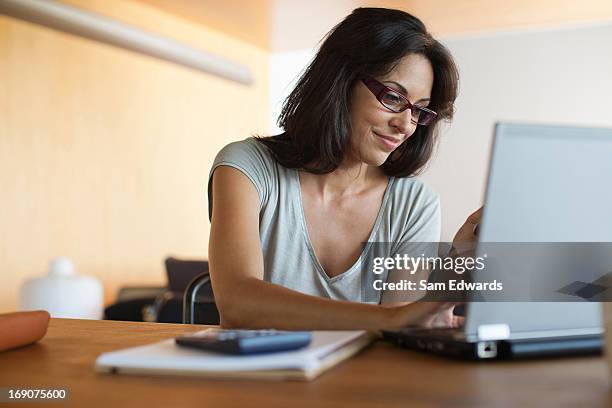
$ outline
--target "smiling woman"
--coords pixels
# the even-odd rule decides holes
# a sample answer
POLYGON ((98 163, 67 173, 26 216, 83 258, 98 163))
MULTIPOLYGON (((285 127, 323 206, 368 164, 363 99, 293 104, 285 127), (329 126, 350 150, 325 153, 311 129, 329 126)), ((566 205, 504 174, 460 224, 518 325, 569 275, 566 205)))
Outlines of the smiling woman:
MULTIPOLYGON (((410 141, 399 148, 381 168, 386 174, 401 177, 414 175, 428 160, 435 145, 435 125, 439 120, 451 120, 458 87, 458 71, 448 50, 428 33, 422 22, 413 16, 398 10, 367 8, 357 9, 329 33, 313 61, 305 71, 286 101, 278 123, 286 131, 281 136, 261 140, 271 149, 278 161, 286 167, 303 168, 315 173, 324 173, 334 170, 342 161, 353 145, 351 129, 354 123, 356 103, 364 100, 364 91, 369 88, 376 98, 367 95, 370 105, 385 95, 387 103, 393 97, 407 99, 408 103, 400 106, 408 108, 411 101, 418 107, 428 106, 429 110, 437 113, 429 124, 415 129, 410 141), (371 83, 379 80, 396 92, 388 93, 371 83)), ((404 110, 391 108, 382 101, 383 106, 376 107, 388 114, 404 110)), ((399 129, 391 132, 395 135, 403 130, 399 129)), ((413 109, 406 109, 411 113, 415 114, 413 109)), ((401 119, 402 115, 392 115, 401 119)))
MULTIPOLYGON (((451 120, 458 86, 458 73, 450 53, 428 33, 420 20, 402 11, 360 7, 330 32, 313 60, 286 101, 279 120, 284 133, 273 137, 252 138, 226 146, 218 155, 210 172, 209 193, 211 228, 209 255, 211 277, 222 325, 229 327, 304 329, 374 329, 400 327, 411 324, 430 324, 437 319, 450 326, 457 324, 449 305, 435 303, 387 304, 393 296, 365 283, 363 263, 373 242, 391 242, 387 256, 406 251, 409 242, 438 242, 440 237, 440 209, 438 195, 414 177, 429 160, 436 141, 436 126, 439 120, 451 120)), ((378 277, 389 282, 402 279, 395 270, 378 277)))

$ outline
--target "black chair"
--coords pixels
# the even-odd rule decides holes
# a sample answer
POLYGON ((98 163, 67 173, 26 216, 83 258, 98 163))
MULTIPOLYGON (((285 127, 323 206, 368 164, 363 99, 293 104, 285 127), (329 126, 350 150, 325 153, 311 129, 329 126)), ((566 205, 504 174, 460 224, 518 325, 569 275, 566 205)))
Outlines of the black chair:
POLYGON ((219 313, 215 303, 214 295, 208 272, 204 272, 193 279, 187 286, 184 293, 183 308, 183 323, 189 324, 219 325, 220 321, 219 313))
POLYGON ((105 319, 112 320, 143 321, 165 323, 183 323, 183 315, 184 294, 190 282, 200 275, 208 275, 208 262, 203 260, 181 260, 173 257, 169 257, 164 261, 168 280, 167 287, 125 287, 120 290, 117 302, 105 309, 105 319))

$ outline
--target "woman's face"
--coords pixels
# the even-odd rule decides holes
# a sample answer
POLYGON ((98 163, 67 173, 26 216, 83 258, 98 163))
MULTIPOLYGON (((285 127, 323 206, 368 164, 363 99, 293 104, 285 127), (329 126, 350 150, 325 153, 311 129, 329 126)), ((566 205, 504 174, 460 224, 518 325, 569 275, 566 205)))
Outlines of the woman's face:
MULTIPOLYGON (((383 106, 372 92, 359 80, 353 90, 350 102, 350 109, 352 132, 351 138, 352 146, 352 158, 373 166, 379 166, 383 164, 394 150, 414 133, 417 126, 411 122, 411 109, 398 113, 394 113, 383 106)), ((412 104, 424 107, 428 105, 434 78, 433 70, 428 59, 421 55, 410 54, 400 60, 396 67, 386 76, 373 78, 391 88, 398 91, 408 98, 412 104)))

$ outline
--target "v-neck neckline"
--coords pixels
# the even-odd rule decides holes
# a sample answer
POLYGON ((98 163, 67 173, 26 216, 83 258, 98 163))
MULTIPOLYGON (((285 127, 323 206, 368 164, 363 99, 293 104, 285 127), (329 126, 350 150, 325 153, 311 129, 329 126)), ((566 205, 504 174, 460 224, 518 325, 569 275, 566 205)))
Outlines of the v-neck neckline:
POLYGON ((318 259, 308 231, 303 204, 301 188, 301 181, 298 169, 293 169, 294 173, 295 188, 297 189, 297 204, 302 231, 305 242, 311 257, 319 273, 327 282, 332 283, 342 279, 355 269, 355 267, 361 263, 362 259, 369 249, 372 244, 372 237, 378 232, 385 208, 390 194, 391 188, 396 178, 390 176, 388 180, 380 207, 364 248, 354 263, 346 270, 339 274, 332 277, 329 276, 318 259))

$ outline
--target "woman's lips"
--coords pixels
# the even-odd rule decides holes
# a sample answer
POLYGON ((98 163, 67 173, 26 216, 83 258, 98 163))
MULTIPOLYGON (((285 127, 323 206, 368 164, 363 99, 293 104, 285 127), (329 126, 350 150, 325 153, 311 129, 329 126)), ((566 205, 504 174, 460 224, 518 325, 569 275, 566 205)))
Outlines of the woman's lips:
POLYGON ((376 137, 381 141, 381 143, 385 148, 385 150, 391 151, 395 149, 401 143, 401 139, 394 138, 389 136, 379 134, 375 132, 373 132, 376 137))

